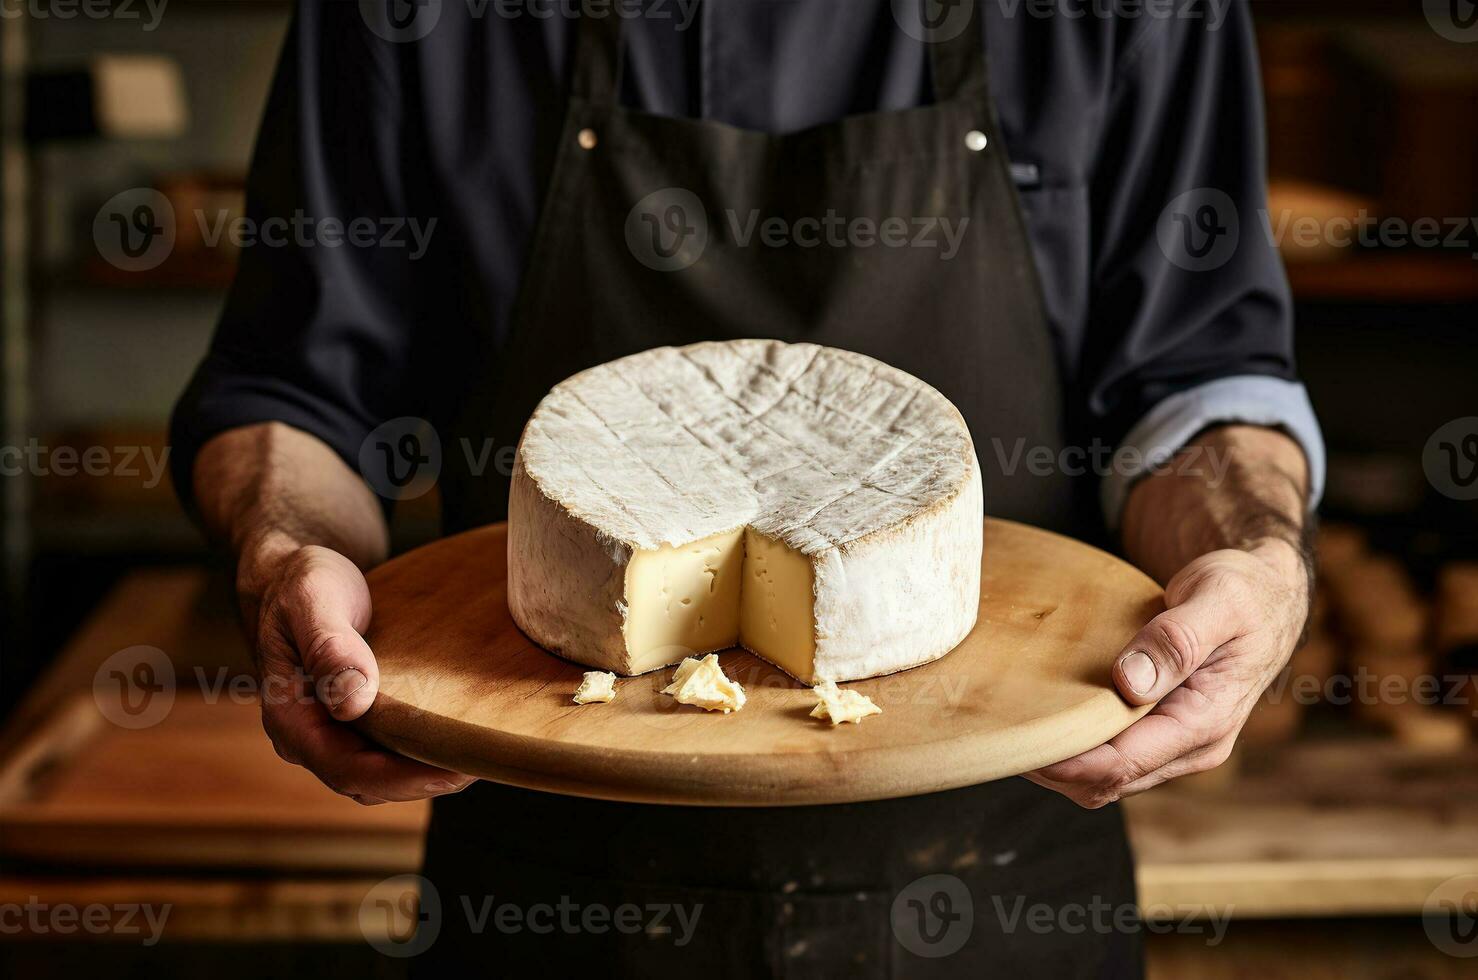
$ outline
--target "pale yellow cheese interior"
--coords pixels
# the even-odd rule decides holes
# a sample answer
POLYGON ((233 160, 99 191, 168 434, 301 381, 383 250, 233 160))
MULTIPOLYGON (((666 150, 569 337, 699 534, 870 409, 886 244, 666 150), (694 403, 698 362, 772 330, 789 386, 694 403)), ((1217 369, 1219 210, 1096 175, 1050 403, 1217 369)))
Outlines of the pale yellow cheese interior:
POLYGON ((799 679, 808 682, 812 680, 815 650, 814 573, 811 561, 780 541, 747 529, 745 535, 745 549, 738 638, 742 645, 799 679))
POLYGON ((744 533, 742 528, 683 545, 634 552, 626 571, 625 593, 628 610, 624 634, 634 673, 641 673, 679 661, 690 656, 732 647, 737 637, 744 552, 744 533))
POLYGON ((812 681, 815 651, 814 574, 809 560, 781 542, 746 528, 720 534, 688 544, 635 552, 627 566, 625 585, 626 606, 625 639, 633 673, 642 673, 695 656, 741 644, 804 682, 812 681))

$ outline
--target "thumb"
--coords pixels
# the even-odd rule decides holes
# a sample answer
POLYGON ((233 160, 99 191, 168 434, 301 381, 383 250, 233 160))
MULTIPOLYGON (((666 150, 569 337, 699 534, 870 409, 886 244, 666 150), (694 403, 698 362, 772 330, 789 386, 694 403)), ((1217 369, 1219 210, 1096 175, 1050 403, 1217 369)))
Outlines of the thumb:
POLYGON ((1240 619, 1234 603, 1204 587, 1184 594, 1185 598, 1147 623, 1120 654, 1112 671, 1117 689, 1130 704, 1140 705, 1154 703, 1176 688, 1201 666, 1214 651, 1240 634, 1240 619))
POLYGON ((304 668, 313 680, 316 697, 338 721, 351 721, 363 715, 374 702, 378 690, 379 676, 376 660, 370 648, 361 635, 346 623, 338 625, 327 623, 314 646, 303 652, 304 668))
POLYGON ((308 565, 295 591, 295 599, 284 610, 293 641, 318 700, 338 721, 351 721, 365 714, 375 699, 380 678, 374 655, 359 630, 369 624, 371 607, 368 587, 358 569, 341 556, 326 552, 308 565))

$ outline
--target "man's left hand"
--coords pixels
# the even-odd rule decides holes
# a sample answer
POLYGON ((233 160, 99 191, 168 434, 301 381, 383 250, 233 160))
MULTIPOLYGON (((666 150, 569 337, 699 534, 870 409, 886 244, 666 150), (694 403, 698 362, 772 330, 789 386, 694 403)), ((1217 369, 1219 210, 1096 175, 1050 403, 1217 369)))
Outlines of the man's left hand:
POLYGON ((1027 779, 1064 794, 1084 807, 1097 808, 1177 777, 1212 769, 1226 760, 1253 707, 1288 662, 1305 626, 1310 602, 1308 575, 1298 550, 1286 541, 1270 539, 1247 550, 1217 550, 1193 560, 1167 583, 1166 610, 1145 626, 1119 656, 1112 673, 1116 686, 1128 703, 1141 705, 1159 702, 1150 713, 1112 740, 1075 757, 1027 774, 1027 779))

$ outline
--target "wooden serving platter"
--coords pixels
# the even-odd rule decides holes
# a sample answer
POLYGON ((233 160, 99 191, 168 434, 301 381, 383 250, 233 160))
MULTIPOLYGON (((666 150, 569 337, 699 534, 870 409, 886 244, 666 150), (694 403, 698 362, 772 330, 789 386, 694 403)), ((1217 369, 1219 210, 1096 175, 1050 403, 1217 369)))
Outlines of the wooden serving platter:
POLYGON ((1162 607, 1162 592, 1150 578, 1113 556, 1068 538, 1019 524, 986 520, 980 620, 960 646, 938 662, 890 676, 847 684, 874 699, 884 714, 836 728, 808 716, 817 699, 805 686, 741 649, 721 654, 724 671, 744 686, 749 702, 734 715, 711 714, 661 695, 675 668, 617 681, 617 698, 612 703, 578 706, 570 700, 586 668, 545 652, 526 637, 512 622, 506 603, 506 525, 494 525, 445 539, 396 558, 369 575, 375 615, 367 638, 381 665, 380 694, 359 725, 371 738, 410 757, 503 783, 564 794, 643 803, 762 806, 851 802, 924 794, 1016 775, 1072 756, 1114 737, 1149 709, 1128 707, 1112 687, 1110 667, 1125 643, 1162 607))

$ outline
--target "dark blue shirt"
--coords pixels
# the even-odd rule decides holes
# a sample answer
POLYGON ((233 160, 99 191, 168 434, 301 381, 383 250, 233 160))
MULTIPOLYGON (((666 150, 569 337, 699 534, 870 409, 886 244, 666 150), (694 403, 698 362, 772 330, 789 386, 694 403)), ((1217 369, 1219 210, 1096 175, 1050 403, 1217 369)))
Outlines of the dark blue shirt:
MULTIPOLYGON (((425 0, 397 30, 356 2, 303 0, 296 13, 265 114, 249 180, 249 218, 373 220, 375 233, 335 245, 312 233, 247 247, 210 351, 175 413, 173 459, 182 489, 197 447, 223 429, 266 420, 284 421, 321 437, 353 466, 367 432, 391 417, 436 415, 456 395, 438 389, 469 322, 503 330, 518 287, 561 121, 578 0, 425 0)), ((1237 0, 1147 0, 1107 17, 1091 0, 981 0, 994 90, 1074 414, 1094 437, 1145 456, 1172 451, 1209 423, 1232 420, 1284 427, 1301 441, 1320 485, 1323 446, 1303 389, 1294 380, 1291 299, 1278 255, 1265 232, 1264 136, 1258 66, 1248 8, 1237 0), (1209 265, 1177 256, 1173 236, 1236 226, 1235 247, 1209 265)), ((625 102, 653 113, 707 118, 762 131, 791 132, 852 114, 911 107, 931 100, 924 44, 902 28, 894 7, 921 0, 668 0, 627 23, 625 102)), ((1129 482, 1144 471, 1130 461, 1101 476, 1108 521, 1113 524, 1129 482)), ((625 0, 582 0, 593 10, 625 0)))

